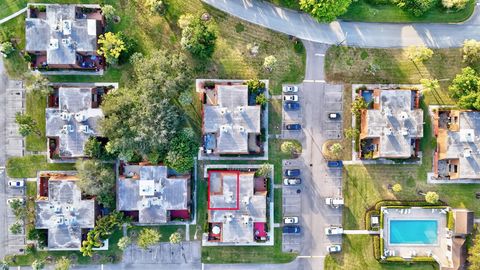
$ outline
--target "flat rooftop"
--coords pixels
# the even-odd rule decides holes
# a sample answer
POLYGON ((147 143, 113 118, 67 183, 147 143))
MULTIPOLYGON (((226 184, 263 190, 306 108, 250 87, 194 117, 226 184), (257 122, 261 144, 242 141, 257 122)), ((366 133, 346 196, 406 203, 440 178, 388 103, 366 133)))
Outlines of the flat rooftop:
POLYGON ((248 153, 248 133, 260 133, 261 129, 260 116, 261 107, 258 105, 248 106, 248 86, 239 84, 237 85, 216 85, 216 105, 208 104, 204 104, 204 110, 203 133, 217 133, 217 146, 216 151, 220 153, 248 153))
POLYGON ((459 163, 458 170, 458 178, 465 179, 480 179, 480 150, 478 146, 480 145, 480 112, 476 111, 463 111, 459 113, 459 127, 457 131, 447 130, 449 131, 443 130, 447 135, 440 133, 438 141, 442 159, 458 159, 459 163))
POLYGON ((65 157, 80 157, 84 156, 84 146, 89 137, 100 135, 97 126, 98 121, 104 117, 102 110, 99 108, 92 108, 92 88, 60 87, 58 91, 59 108, 46 108, 46 137, 59 137, 59 146, 60 156, 65 157))
POLYGON ((77 60, 76 55, 77 52, 85 52, 96 53, 97 47, 98 21, 94 19, 85 19, 77 18, 76 13, 76 5, 61 5, 53 4, 51 5, 46 5, 46 18, 26 18, 26 51, 32 52, 43 51, 47 51, 47 64, 64 64, 62 65, 76 64, 77 60))
MULTIPOLYGON (((82 200, 81 191, 76 184, 77 178, 73 175, 58 175, 56 176, 51 176, 48 182, 48 197, 41 197, 36 200, 36 218, 35 229, 48 229, 48 248, 53 249, 78 249, 81 247, 82 235, 82 229, 89 229, 94 227, 95 221, 95 204, 94 200, 82 200)), ((39 179, 38 185, 42 185, 39 179)))
POLYGON ((266 193, 255 194, 254 189, 255 181, 254 172, 232 171, 223 171, 211 170, 209 173, 208 205, 209 203, 208 218, 209 223, 222 223, 222 242, 231 243, 254 243, 254 223, 260 222, 263 223, 267 222, 266 212, 267 208, 266 193))
POLYGON ((366 130, 365 138, 379 138, 379 156, 386 158, 408 158, 412 156, 412 147, 411 140, 423 137, 423 109, 414 109, 413 103, 415 91, 407 90, 375 90, 380 92, 379 97, 373 102, 379 104, 378 108, 366 110, 366 116, 365 118, 367 127, 361 131, 366 130))
POLYGON ((168 211, 175 210, 188 210, 189 192, 189 182, 190 176, 168 176, 168 168, 164 166, 150 166, 128 165, 124 167, 124 175, 118 179, 117 209, 121 211, 139 211, 139 223, 144 224, 160 224, 168 222, 168 211))

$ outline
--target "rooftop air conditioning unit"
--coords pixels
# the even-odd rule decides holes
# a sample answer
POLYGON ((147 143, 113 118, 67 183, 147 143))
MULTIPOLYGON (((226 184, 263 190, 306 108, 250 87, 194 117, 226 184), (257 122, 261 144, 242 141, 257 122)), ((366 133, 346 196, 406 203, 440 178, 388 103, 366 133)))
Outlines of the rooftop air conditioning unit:
POLYGON ((49 48, 51 50, 55 50, 59 48, 59 44, 58 39, 50 39, 49 48))
POLYGON ((87 120, 87 118, 85 114, 86 113, 79 112, 75 114, 75 120, 78 122, 83 122, 87 120))
POLYGON ((71 117, 71 114, 67 112, 61 112, 60 114, 60 118, 65 121, 70 121, 71 117))
POLYGON ((80 132, 84 133, 85 134, 89 134, 93 132, 89 127, 88 125, 81 125, 80 128, 80 132))
POLYGON ((73 126, 71 125, 63 125, 62 130, 63 131, 66 133, 64 134, 69 133, 70 133, 74 131, 73 126))

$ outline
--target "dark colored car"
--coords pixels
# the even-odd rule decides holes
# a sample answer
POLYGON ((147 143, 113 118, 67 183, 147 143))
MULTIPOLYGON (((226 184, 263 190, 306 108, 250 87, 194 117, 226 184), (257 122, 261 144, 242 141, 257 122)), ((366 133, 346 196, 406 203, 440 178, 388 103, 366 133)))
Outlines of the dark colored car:
POLYGON ((296 102, 285 102, 284 107, 285 110, 288 111, 295 111, 300 109, 300 103, 296 102))
POLYGON ((327 166, 330 167, 342 167, 343 165, 342 161, 328 161, 327 166))
POLYGON ((297 177, 300 176, 301 172, 300 169, 289 169, 285 170, 285 176, 293 177, 297 177))
POLYGON ((285 126, 287 130, 301 130, 301 125, 299 124, 288 124, 285 126))
POLYGON ((297 233, 297 234, 301 232, 300 226, 292 225, 288 225, 290 226, 284 226, 283 229, 283 233, 297 233))

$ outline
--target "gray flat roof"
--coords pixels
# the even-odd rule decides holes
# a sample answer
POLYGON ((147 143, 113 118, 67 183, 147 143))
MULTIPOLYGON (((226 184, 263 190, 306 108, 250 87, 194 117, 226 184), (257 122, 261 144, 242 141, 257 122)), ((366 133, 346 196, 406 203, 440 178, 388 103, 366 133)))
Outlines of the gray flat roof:
POLYGON ((220 153, 248 153, 248 133, 260 133, 261 126, 260 121, 260 116, 261 108, 259 105, 251 106, 248 105, 248 87, 245 85, 217 85, 218 105, 204 105, 204 133, 216 133, 218 138, 217 141, 217 151, 220 153))
POLYGON ((463 112, 460 112, 459 119, 459 132, 448 131, 446 159, 459 159, 458 173, 460 178, 468 179, 469 178, 480 178, 480 151, 479 147, 480 143, 480 112, 476 111, 467 111, 463 112), (471 141, 466 139, 466 134, 470 134, 471 141))
POLYGON ((40 51, 47 51, 47 64, 76 64, 76 52, 90 52, 95 53, 97 49, 97 20, 93 19, 80 19, 76 18, 75 13, 76 5, 46 5, 46 19, 36 18, 26 18, 26 50, 31 52, 40 51))
POLYGON ((97 122, 104 116, 101 108, 92 108, 92 88, 60 87, 58 91, 59 99, 59 108, 46 108, 46 133, 47 137, 59 137, 59 141, 60 156, 65 157, 80 157, 84 156, 84 145, 90 136, 99 136, 100 134, 97 128, 97 122), (69 120, 65 120, 65 114, 69 114, 69 120), (81 130, 88 125, 88 131, 81 130))
POLYGON ((150 166, 128 165, 124 167, 124 175, 139 176, 139 178, 118 178, 118 210, 123 211, 139 211, 139 223, 146 224, 161 224, 168 222, 167 211, 172 210, 188 210, 188 188, 189 176, 184 176, 168 177, 168 169, 164 166, 150 166), (153 186, 152 195, 141 195, 149 192, 142 189, 144 184, 153 186))
POLYGON ((35 227, 38 229, 48 229, 48 247, 54 249, 75 249, 81 247, 81 229, 93 228, 95 221, 95 205, 94 200, 82 200, 80 190, 76 184, 76 180, 61 179, 57 180, 50 179, 48 183, 48 200, 36 200, 36 222, 35 227))
POLYGON ((413 109, 413 91, 407 90, 381 90, 380 95, 380 109, 371 109, 367 110, 368 138, 380 138, 379 151, 380 157, 393 158, 408 158, 412 156, 412 149, 411 140, 423 137, 423 113, 422 109, 413 109))
MULTIPOLYGON (((223 192, 238 191, 238 210, 209 210, 209 223, 222 223, 222 242, 233 243, 250 243, 254 242, 254 230, 253 226, 255 222, 267 222, 266 214, 267 204, 265 194, 259 195, 254 195, 254 172, 239 172, 238 176, 239 182, 238 187, 236 182, 237 176, 237 172, 220 172, 210 171, 209 186, 222 187, 220 194, 212 194, 212 189, 210 189, 209 196, 210 203, 215 202, 216 206, 236 207, 237 198, 234 197, 235 204, 231 203, 232 198, 223 192), (219 203, 223 200, 224 203, 219 203)), ((210 208, 215 207, 211 203, 210 208)))

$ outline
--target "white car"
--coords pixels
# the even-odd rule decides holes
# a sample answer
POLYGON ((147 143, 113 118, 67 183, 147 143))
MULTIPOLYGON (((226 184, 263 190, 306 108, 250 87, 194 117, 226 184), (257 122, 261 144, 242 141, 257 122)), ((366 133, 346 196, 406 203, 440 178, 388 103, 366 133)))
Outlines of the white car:
POLYGON ((341 251, 341 245, 335 244, 336 245, 331 245, 327 246, 327 252, 332 253, 336 253, 341 251))
POLYGON ((284 101, 298 101, 298 95, 284 95, 283 98, 284 101))
POLYGON ((288 185, 293 186, 302 184, 301 183, 301 179, 299 178, 285 178, 284 181, 284 185, 288 185))
POLYGON ((297 217, 284 217, 284 223, 287 224, 298 224, 299 220, 299 218, 297 217))
POLYGON ((338 235, 343 234, 343 228, 339 226, 332 226, 325 228, 325 234, 328 235, 338 235))
POLYGON ((326 204, 331 206, 335 208, 337 208, 341 206, 342 205, 344 205, 344 201, 343 198, 333 198, 330 197, 326 198, 326 204))
POLYGON ((8 200, 7 198, 7 202, 10 206, 13 202, 17 201, 20 201, 21 204, 24 204, 24 199, 22 198, 9 198, 8 200))
POLYGON ((283 90, 284 93, 294 93, 298 92, 298 87, 294 85, 284 85, 282 90, 283 90))
POLYGON ((8 186, 11 187, 15 188, 24 187, 24 181, 22 180, 12 180, 8 181, 8 186))

